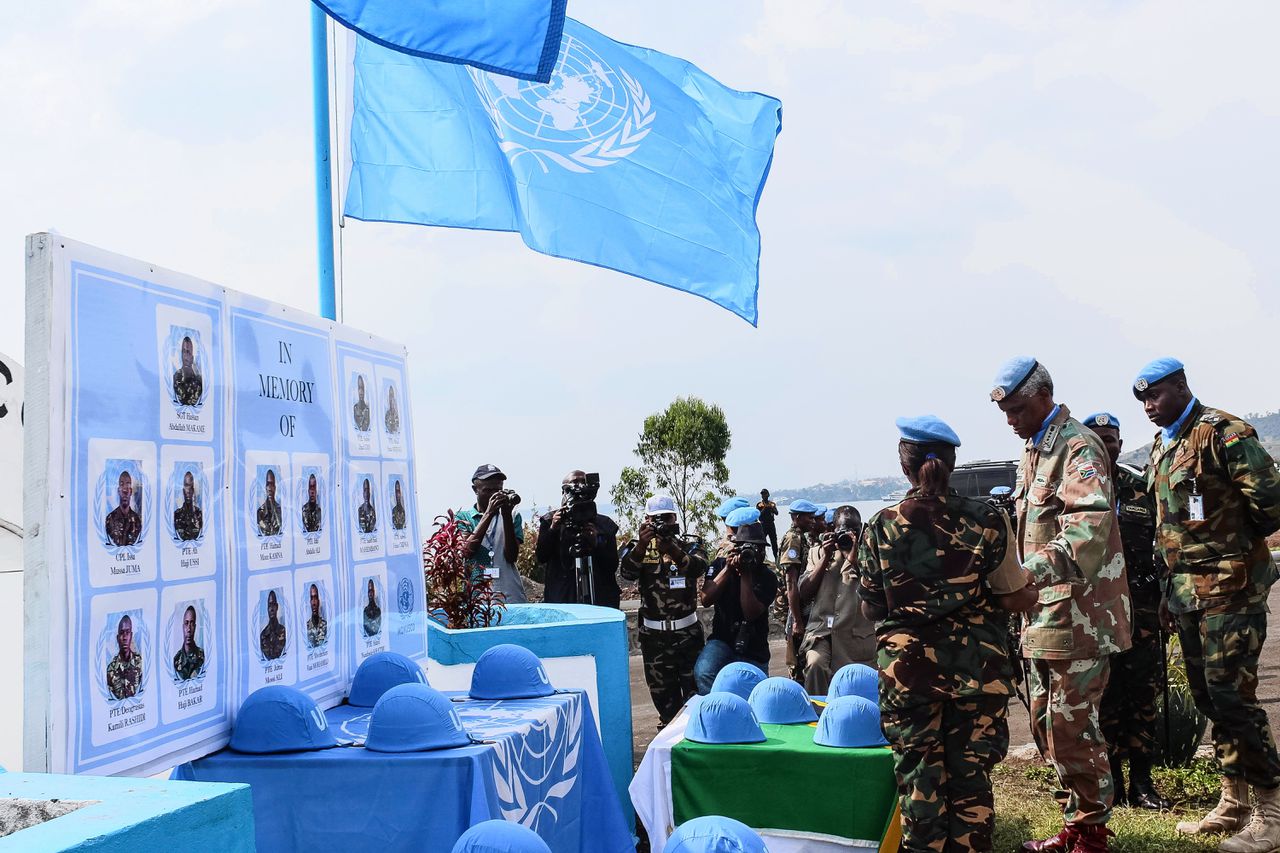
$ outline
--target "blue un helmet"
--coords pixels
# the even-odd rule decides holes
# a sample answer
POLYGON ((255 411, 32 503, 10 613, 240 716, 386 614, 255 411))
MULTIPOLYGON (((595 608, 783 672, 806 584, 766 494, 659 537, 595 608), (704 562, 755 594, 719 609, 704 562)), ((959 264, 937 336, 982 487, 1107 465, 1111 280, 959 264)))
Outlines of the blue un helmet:
POLYGON ((546 843, 536 832, 520 824, 501 819, 493 819, 476 824, 461 835, 452 849, 451 853, 551 853, 550 847, 546 843))
POLYGON ((762 669, 751 663, 742 661, 736 661, 728 664, 721 669, 714 680, 711 692, 718 693, 725 692, 735 694, 746 700, 755 686, 767 678, 767 674, 762 669))
POLYGON ((685 729, 685 739, 698 743, 719 744, 762 743, 766 738, 747 701, 735 694, 714 692, 700 698, 689 706, 690 719, 685 729))
POLYGON ((749 698, 749 703, 757 718, 761 723, 776 724, 794 724, 815 722, 818 717, 803 687, 792 679, 783 677, 768 677, 753 689, 749 698))
POLYGON ((471 699, 498 700, 545 697, 554 693, 554 689, 540 660, 533 652, 523 647, 511 644, 499 644, 488 649, 480 656, 473 671, 469 695, 471 699))
POLYGON ((348 699, 348 705, 360 707, 373 707, 384 693, 391 688, 404 683, 425 683, 426 680, 420 666, 408 657, 394 652, 384 651, 370 656, 361 663, 354 675, 348 699))
POLYGON ((663 850, 667 853, 768 853, 768 849, 759 835, 745 824, 728 817, 709 815, 692 819, 679 826, 670 837, 663 850))
POLYGON ((396 686, 385 692, 374 707, 370 719, 364 748, 377 752, 400 753, 441 749, 465 745, 472 743, 453 704, 443 694, 427 685, 419 683, 409 683, 396 686))
POLYGON ((863 748, 887 745, 881 729, 881 719, 878 705, 860 696, 849 695, 832 700, 823 711, 814 735, 814 743, 823 746, 849 748, 863 748))
POLYGON ((863 664, 854 664, 843 665, 833 676, 828 689, 828 700, 846 696, 859 696, 878 705, 879 697, 879 675, 876 670, 863 664))
POLYGON ((330 748, 338 745, 321 710, 309 696, 293 687, 274 685, 257 689, 245 699, 236 718, 229 746, 237 752, 260 754, 295 752, 330 748))

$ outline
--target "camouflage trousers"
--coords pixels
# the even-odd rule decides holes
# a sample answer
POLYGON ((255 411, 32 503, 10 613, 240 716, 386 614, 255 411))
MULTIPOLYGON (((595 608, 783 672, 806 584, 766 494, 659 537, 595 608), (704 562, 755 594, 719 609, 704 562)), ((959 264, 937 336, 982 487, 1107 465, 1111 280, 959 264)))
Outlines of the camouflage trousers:
POLYGON ((1111 656, 1108 684, 1103 694, 1100 709, 1101 728, 1111 757, 1118 761, 1136 756, 1151 761, 1155 754, 1158 719, 1157 700, 1162 688, 1162 653, 1157 614, 1134 611, 1132 645, 1129 650, 1111 656))
POLYGON ((902 818, 901 853, 944 853, 991 850, 995 808, 989 773, 1008 751, 1007 696, 972 696, 904 708, 884 709, 882 720, 884 732, 893 747, 902 818))
POLYGON ((651 630, 642 626, 639 630, 639 642, 643 659, 645 678, 662 727, 676 716, 687 700, 695 694, 694 666, 704 646, 703 628, 696 623, 688 627, 674 631, 651 630))
POLYGON ((1035 658, 1027 660, 1033 736, 1057 774, 1060 790, 1054 793, 1068 824, 1104 824, 1109 817, 1115 794, 1106 743, 1101 732, 1099 707, 1108 679, 1110 660, 1103 657, 1072 660, 1050 660, 1035 658))
POLYGON ((1197 708, 1211 720, 1216 756, 1226 777, 1245 777, 1249 784, 1264 788, 1280 786, 1280 760, 1265 710, 1260 707, 1256 696, 1259 657, 1266 637, 1267 613, 1235 613, 1207 615, 1203 612, 1179 614, 1179 632, 1190 688, 1197 708))

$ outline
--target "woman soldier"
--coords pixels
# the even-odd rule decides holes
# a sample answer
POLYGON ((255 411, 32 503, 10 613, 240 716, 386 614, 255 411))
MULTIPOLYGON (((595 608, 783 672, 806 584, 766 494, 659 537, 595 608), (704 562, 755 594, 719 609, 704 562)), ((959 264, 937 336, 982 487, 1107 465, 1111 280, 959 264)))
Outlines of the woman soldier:
POLYGON ((960 440, 950 427, 935 416, 898 419, 900 464, 912 487, 903 502, 880 511, 867 523, 859 545, 858 559, 863 612, 876 624, 883 729, 894 750, 903 824, 902 851, 990 851, 994 816, 990 771, 1008 749, 1007 702, 1014 689, 1006 642, 1006 611, 1028 610, 1037 599, 1029 577, 1017 561, 1012 532, 1005 515, 986 503, 960 496, 948 486, 960 440))

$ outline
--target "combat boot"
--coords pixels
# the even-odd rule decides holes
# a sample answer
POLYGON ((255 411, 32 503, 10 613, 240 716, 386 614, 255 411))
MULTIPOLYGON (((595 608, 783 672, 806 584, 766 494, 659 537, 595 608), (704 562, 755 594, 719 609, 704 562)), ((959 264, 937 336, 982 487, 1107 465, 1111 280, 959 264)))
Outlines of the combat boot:
POLYGON ((1127 802, 1131 807, 1153 810, 1166 810, 1171 808, 1171 803, 1159 794, 1155 788, 1151 776, 1151 767, 1149 761, 1144 757, 1133 757, 1130 761, 1130 775, 1127 802))
POLYGON ((1199 821, 1179 822, 1176 827, 1177 831, 1184 834, 1200 834, 1238 832, 1244 828, 1250 816, 1248 800, 1248 784, 1243 778, 1223 776, 1222 781, 1222 790, 1220 800, 1213 810, 1199 821))
POLYGON ((1073 849, 1073 845, 1078 835, 1076 829, 1073 825, 1068 824, 1055 836, 1039 841, 1025 841, 1021 849, 1027 853, 1070 853, 1073 849))
POLYGON ((1257 801, 1249 825, 1236 835, 1221 842, 1218 849, 1222 853, 1270 853, 1280 848, 1280 788, 1266 790, 1254 787, 1254 794, 1257 801))
POLYGON ((1110 766, 1113 783, 1114 796, 1113 803, 1113 807, 1118 807, 1127 805, 1125 798, 1125 783, 1122 762, 1118 755, 1112 755, 1110 758, 1110 766))
POLYGON ((1104 824, 1091 824, 1089 825, 1077 825, 1076 830, 1076 835, 1073 845, 1070 849, 1072 853, 1109 853, 1108 837, 1114 837, 1114 833, 1104 824))

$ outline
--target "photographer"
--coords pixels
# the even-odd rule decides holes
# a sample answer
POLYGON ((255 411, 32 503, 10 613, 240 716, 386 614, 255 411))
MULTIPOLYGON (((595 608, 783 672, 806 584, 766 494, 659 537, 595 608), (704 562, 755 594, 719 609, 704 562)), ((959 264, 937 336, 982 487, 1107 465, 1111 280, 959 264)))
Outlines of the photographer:
POLYGON ((766 540, 761 525, 757 522, 738 527, 733 537, 735 548, 721 568, 708 571, 701 595, 701 604, 715 607, 711 638, 697 660, 694 672, 699 694, 708 694, 720 669, 732 662, 743 661, 755 664, 767 672, 770 655, 768 641, 768 609, 778 591, 777 577, 765 563, 766 540))
MULTIPOLYGON (((562 508, 541 518, 536 550, 536 560, 545 567, 545 583, 544 600, 549 603, 586 603, 615 608, 620 608, 620 590, 616 576, 618 565, 617 524, 609 517, 593 512, 590 519, 578 525, 573 514, 573 504, 578 496, 590 494, 589 500, 594 501, 595 493, 590 491, 587 473, 574 469, 562 481, 562 508), (593 601, 580 600, 573 548, 576 540, 581 542, 590 556, 595 596, 593 601)), ((595 486, 598 490, 598 477, 595 486)))
POLYGON ((875 668, 876 644, 873 624, 861 613, 855 560, 857 539, 862 528, 859 512, 851 506, 840 506, 833 511, 833 530, 820 535, 818 546, 810 549, 809 568, 800 580, 798 590, 802 607, 809 607, 809 614, 799 651, 805 663, 804 686, 809 695, 823 695, 827 693, 832 673, 848 663, 861 663, 875 668))
POLYGON ((639 637, 646 681, 660 719, 659 730, 672 720, 695 691, 694 665, 703 649, 704 635, 697 614, 697 578, 706 571, 706 560, 693 549, 687 549, 680 538, 675 500, 668 496, 654 496, 646 502, 646 517, 640 526, 637 539, 627 543, 620 555, 620 573, 624 579, 638 582, 641 599, 639 637))
POLYGON ((477 468, 472 477, 472 489, 476 496, 475 506, 458 510, 455 516, 461 530, 467 533, 466 555, 474 570, 492 578, 494 590, 505 594, 505 604, 528 602, 524 586, 516 567, 519 546, 523 539, 523 519, 514 509, 521 499, 514 491, 505 489, 505 475, 495 465, 485 464, 477 468))

